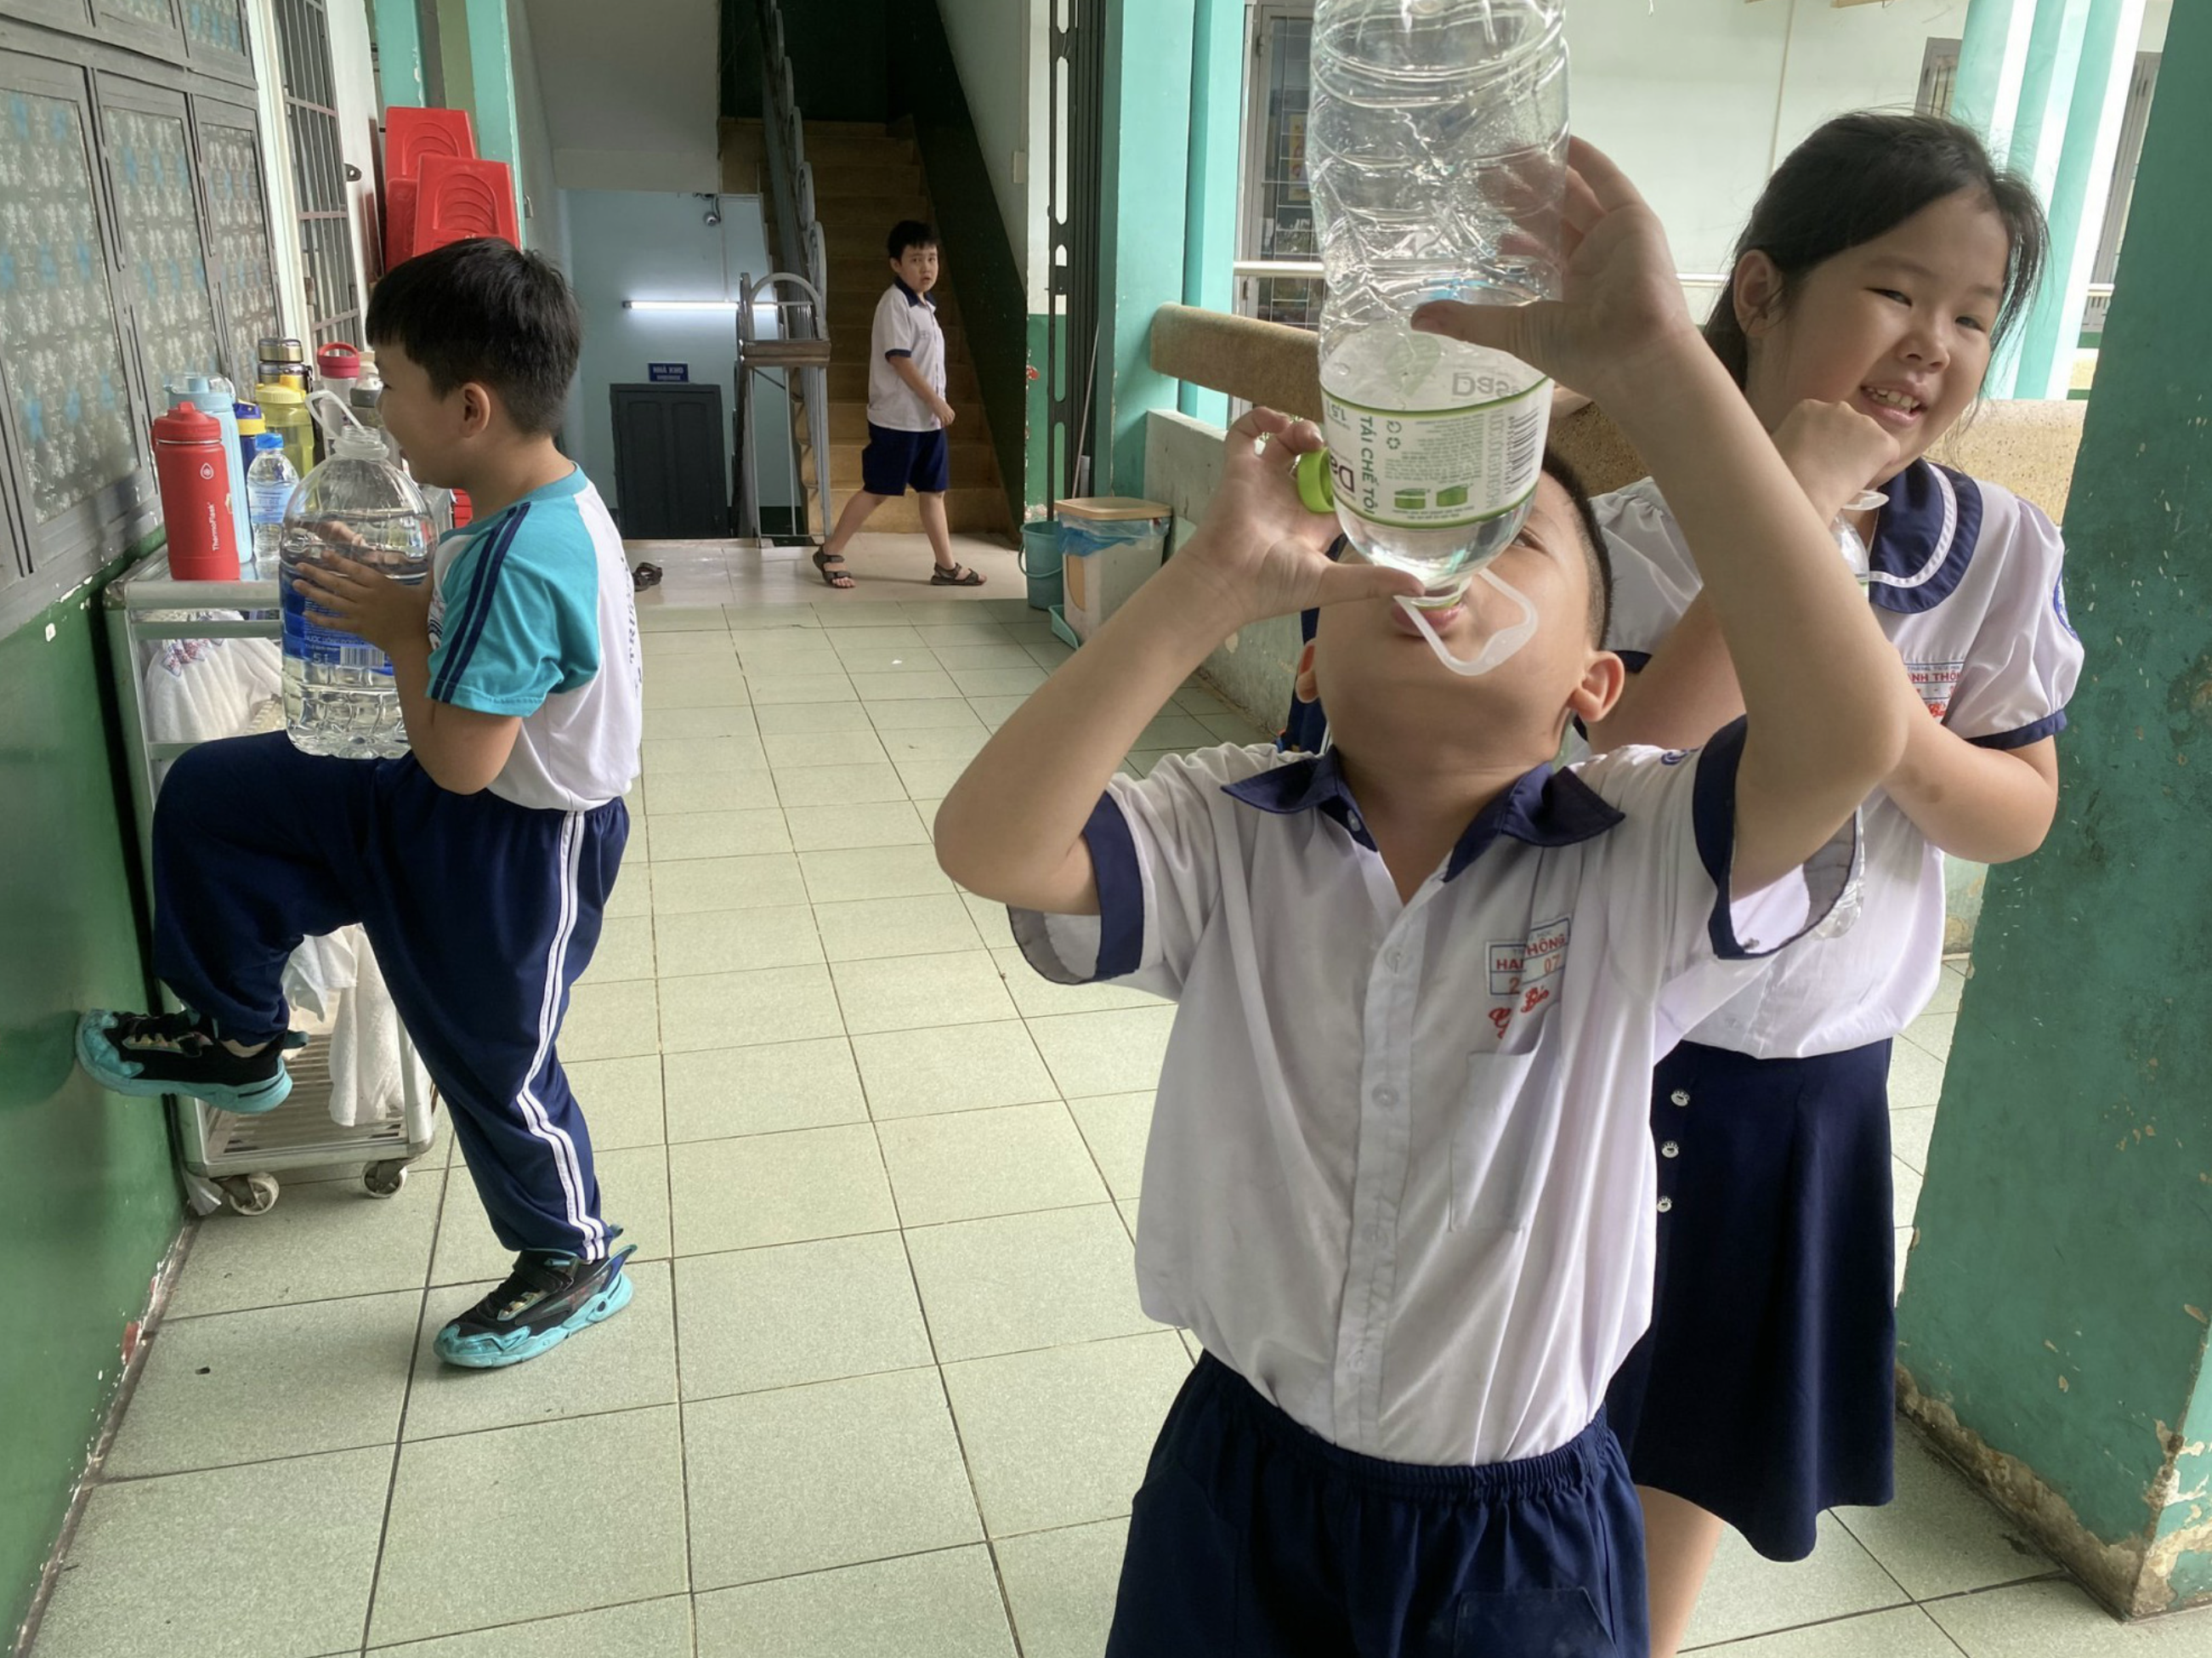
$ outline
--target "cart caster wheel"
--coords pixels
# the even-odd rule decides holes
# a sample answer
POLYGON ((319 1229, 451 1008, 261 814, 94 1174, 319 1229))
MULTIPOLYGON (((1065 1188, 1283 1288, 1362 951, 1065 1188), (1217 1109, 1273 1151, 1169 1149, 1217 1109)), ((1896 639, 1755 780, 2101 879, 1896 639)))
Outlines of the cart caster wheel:
POLYGON ((404 1161, 390 1160, 369 1164, 365 1169, 362 1182, 365 1192, 371 1197, 382 1199, 395 1196, 404 1185, 408 1173, 408 1164, 404 1161))
POLYGON ((275 1176, 265 1173, 255 1173, 241 1177, 231 1177, 220 1182, 227 1203, 233 1211, 241 1216, 259 1216, 273 1208, 280 1193, 279 1183, 275 1176))

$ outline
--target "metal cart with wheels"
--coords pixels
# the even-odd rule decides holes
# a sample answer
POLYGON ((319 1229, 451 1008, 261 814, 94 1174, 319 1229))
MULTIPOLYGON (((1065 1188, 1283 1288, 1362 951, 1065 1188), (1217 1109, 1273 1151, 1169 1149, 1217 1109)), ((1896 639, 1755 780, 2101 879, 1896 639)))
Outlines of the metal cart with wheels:
MULTIPOLYGON (((349 1127, 331 1119, 331 1029, 309 1025, 307 1045, 288 1058, 295 1084, 286 1102, 265 1114, 238 1114, 196 1099, 173 1096, 184 1184, 193 1211, 206 1215, 227 1205, 242 1216, 264 1213, 278 1200, 280 1172, 359 1163, 362 1188, 370 1197, 392 1197, 403 1187, 409 1167, 435 1144, 434 1098, 402 1029, 402 1100, 398 1115, 349 1127)), ((157 553, 129 569, 106 590, 104 602, 123 724, 140 854, 150 880, 151 830, 155 796, 168 763, 195 744, 164 738, 162 718, 147 701, 148 668, 174 641, 246 641, 272 665, 282 645, 276 581, 180 582, 170 579, 165 553, 157 553)))

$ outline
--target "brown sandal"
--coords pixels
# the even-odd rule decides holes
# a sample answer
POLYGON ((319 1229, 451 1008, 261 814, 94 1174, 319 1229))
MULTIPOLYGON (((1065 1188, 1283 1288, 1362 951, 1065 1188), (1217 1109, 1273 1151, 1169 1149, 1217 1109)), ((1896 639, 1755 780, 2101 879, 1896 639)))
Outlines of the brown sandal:
POLYGON ((941 567, 933 567, 930 580, 931 585, 965 587, 975 587, 984 585, 985 578, 979 573, 957 562, 950 569, 941 567))
POLYGON ((841 591, 852 589, 856 584, 846 567, 843 556, 817 550, 811 556, 812 562, 828 586, 841 591))

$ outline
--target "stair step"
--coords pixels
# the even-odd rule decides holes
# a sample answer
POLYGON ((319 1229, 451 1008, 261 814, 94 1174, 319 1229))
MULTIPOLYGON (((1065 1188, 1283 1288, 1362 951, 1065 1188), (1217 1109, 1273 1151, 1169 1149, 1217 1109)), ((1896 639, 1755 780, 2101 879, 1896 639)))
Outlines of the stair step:
POLYGON ((883 249, 891 227, 910 218, 929 223, 929 203, 920 197, 877 196, 816 197, 813 210, 822 222, 822 243, 832 265, 890 258, 883 249))
POLYGON ((829 124, 807 119, 803 125, 803 143, 806 159, 811 164, 849 167, 869 166, 913 166, 918 164, 918 154, 913 140, 890 137, 879 129, 873 132, 836 130, 829 124))
POLYGON ((817 215, 823 224, 831 260, 860 258, 882 246, 882 238, 894 223, 908 219, 927 220, 930 210, 927 198, 918 190, 901 192, 881 186, 866 194, 823 196, 817 181, 817 215))
POLYGON ((890 194, 918 197, 923 191, 922 170, 918 164, 870 164, 817 159, 810 148, 809 161, 813 170, 818 206, 853 197, 871 197, 890 194))

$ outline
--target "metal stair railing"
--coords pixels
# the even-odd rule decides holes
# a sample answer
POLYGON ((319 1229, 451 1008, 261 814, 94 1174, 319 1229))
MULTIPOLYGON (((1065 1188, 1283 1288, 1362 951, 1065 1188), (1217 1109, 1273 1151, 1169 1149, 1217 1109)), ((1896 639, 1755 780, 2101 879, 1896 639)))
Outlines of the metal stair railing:
MULTIPOLYGON (((780 377, 787 395, 795 398, 805 424, 816 495, 825 525, 830 510, 827 369, 830 355, 827 314, 828 274, 825 239, 816 211, 814 177, 805 154, 804 136, 778 0, 758 0, 763 52, 763 131, 770 219, 781 261, 800 267, 743 280, 737 316, 738 359, 735 370, 738 452, 733 471, 739 488, 738 533, 756 539, 761 535, 755 385, 756 376, 780 377), (763 337, 761 313, 773 319, 775 334, 763 337)), ((795 421, 792 472, 802 536, 809 536, 805 469, 799 455, 795 421)))

